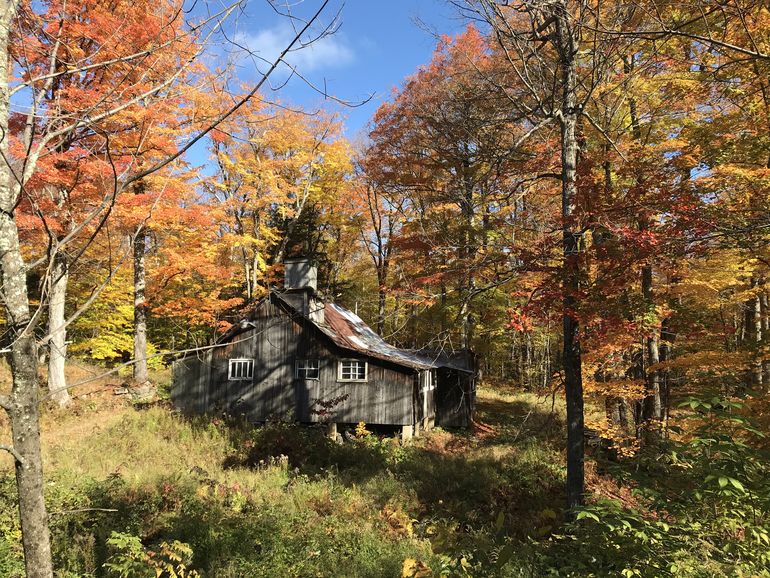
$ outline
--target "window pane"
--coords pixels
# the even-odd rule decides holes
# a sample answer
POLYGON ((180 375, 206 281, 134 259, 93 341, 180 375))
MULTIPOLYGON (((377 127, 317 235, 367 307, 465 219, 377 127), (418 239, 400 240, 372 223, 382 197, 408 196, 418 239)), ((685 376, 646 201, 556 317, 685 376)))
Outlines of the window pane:
POLYGON ((340 367, 339 376, 341 380, 345 380, 366 381, 366 362, 355 360, 341 360, 339 367, 340 367))
POLYGON ((254 360, 242 359, 229 359, 228 378, 231 380, 247 380, 253 377, 254 360))
POLYGON ((296 376, 300 379, 319 379, 320 372, 319 371, 319 360, 315 359, 316 360, 297 360, 297 365, 296 376))

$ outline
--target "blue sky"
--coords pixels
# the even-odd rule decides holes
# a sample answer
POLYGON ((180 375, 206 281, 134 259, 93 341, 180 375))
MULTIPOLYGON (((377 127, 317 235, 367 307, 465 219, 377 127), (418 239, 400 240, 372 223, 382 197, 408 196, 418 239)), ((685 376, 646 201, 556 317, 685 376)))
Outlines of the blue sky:
MULTIPOLYGON (((373 92, 374 96, 366 105, 355 108, 342 107, 324 98, 296 77, 274 94, 279 100, 312 109, 319 107, 340 111, 345 118, 347 137, 354 138, 360 134, 379 105, 390 96, 393 88, 397 86, 420 65, 429 61, 436 42, 435 33, 457 33, 463 26, 454 9, 443 0, 349 0, 345 3, 337 0, 331 2, 322 20, 327 25, 339 9, 340 26, 336 33, 290 55, 289 59, 311 82, 346 101, 362 101, 373 92)), ((294 35, 288 19, 280 17, 263 2, 252 1, 231 32, 235 40, 266 59, 273 59, 294 35)), ((267 70, 267 64, 242 55, 239 61, 241 78, 247 82, 256 79, 255 65, 267 70)), ((305 0, 292 8, 295 13, 306 17, 321 5, 320 0, 305 0)), ((273 77, 274 88, 286 79, 286 71, 273 77)), ((271 90, 263 91, 270 96, 271 90)))

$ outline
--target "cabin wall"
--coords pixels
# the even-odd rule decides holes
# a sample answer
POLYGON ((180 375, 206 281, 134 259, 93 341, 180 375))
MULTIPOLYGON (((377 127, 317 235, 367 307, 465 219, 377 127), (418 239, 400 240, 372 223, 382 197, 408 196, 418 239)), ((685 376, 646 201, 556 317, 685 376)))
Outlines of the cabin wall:
POLYGON ((252 321, 254 328, 235 336, 230 343, 213 351, 211 376, 209 390, 209 406, 233 415, 242 415, 253 421, 263 421, 270 418, 292 419, 295 408, 294 392, 291 386, 293 378, 293 363, 300 332, 299 326, 292 321, 291 317, 274 304, 264 301, 258 308, 252 321), (251 380, 228 380, 229 359, 254 359, 253 376, 251 380))
POLYGON ((209 400, 209 388, 211 373, 212 350, 201 352, 197 355, 177 360, 172 364, 172 373, 174 386, 171 391, 171 398, 173 405, 185 413, 202 414, 210 411, 209 400))
POLYGON ((338 382, 338 359, 363 359, 338 349, 302 321, 296 322, 281 307, 266 300, 258 308, 251 321, 254 327, 235 336, 230 343, 207 352, 205 359, 195 357, 178 360, 174 365, 174 383, 172 399, 178 408, 193 413, 226 413, 245 416, 249 420, 257 422, 275 418, 308 422, 331 421, 338 423, 356 423, 363 421, 369 424, 394 425, 414 424, 417 403, 423 406, 413 371, 368 358, 368 381, 363 383, 353 382, 338 382), (254 359, 253 379, 249 380, 228 380, 229 359, 254 359), (319 380, 296 379, 295 374, 296 359, 318 359, 320 363, 319 380), (340 401, 325 408, 318 402, 330 402, 336 399, 340 401))
POLYGON ((438 377, 437 387, 435 391, 436 409, 436 424, 442 427, 468 427, 471 423, 475 406, 475 382, 472 375, 449 368, 440 368, 437 373, 438 377))
MULTIPOLYGON (((295 380, 298 397, 299 420, 305 422, 329 421, 339 423, 356 423, 363 421, 368 424, 391 425, 408 425, 414 422, 413 398, 414 384, 414 374, 389 368, 372 360, 368 360, 368 382, 337 382, 337 360, 355 358, 328 350, 320 355, 320 380, 295 380), (337 399, 340 401, 327 409, 329 414, 318 413, 324 408, 317 402, 330 402, 337 399)), ((317 347, 324 348, 320 343, 317 347)))

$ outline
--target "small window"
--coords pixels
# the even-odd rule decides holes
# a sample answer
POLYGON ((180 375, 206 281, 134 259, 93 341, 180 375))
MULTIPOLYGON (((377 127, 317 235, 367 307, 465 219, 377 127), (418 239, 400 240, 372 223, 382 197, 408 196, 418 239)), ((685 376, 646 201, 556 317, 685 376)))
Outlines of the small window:
POLYGON ((367 363, 359 360, 340 360, 338 366, 338 381, 367 381, 367 363))
POLYGON ((251 380, 253 377, 254 359, 230 359, 229 363, 228 380, 251 380))
POLYGON ((301 359, 296 361, 296 379, 317 380, 320 378, 319 360, 315 359, 301 359))

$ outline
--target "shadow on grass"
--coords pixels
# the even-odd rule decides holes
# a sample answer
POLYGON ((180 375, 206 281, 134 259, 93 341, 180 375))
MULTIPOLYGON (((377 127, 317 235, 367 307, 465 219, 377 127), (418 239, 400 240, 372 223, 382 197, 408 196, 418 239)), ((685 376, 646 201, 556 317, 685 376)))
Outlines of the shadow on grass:
MULTIPOLYGON (((228 578, 247 576, 337 576, 339 568, 351 568, 351 572, 341 575, 374 578, 399 575, 403 559, 427 555, 423 546, 408 540, 398 541, 383 539, 381 528, 350 513, 345 497, 318 483, 298 480, 293 488, 284 485, 287 478, 279 473, 265 482, 269 489, 264 495, 235 484, 204 479, 199 472, 186 474, 170 473, 168 478, 150 483, 138 483, 115 476, 83 486, 81 500, 89 506, 80 513, 61 518, 52 524, 53 546, 56 565, 62 576, 114 577, 103 566, 109 560, 115 561, 116 549, 106 544, 113 532, 139 537, 147 552, 159 552, 164 542, 179 541, 190 545, 193 555, 188 566, 200 570, 204 576, 228 578)), ((141 577, 154 575, 150 572, 121 574, 141 577)))
POLYGON ((404 499, 411 515, 419 519, 441 520, 465 531, 487 528, 496 523, 501 513, 504 517, 503 527, 510 536, 544 536, 562 517, 564 476, 561 453, 563 422, 557 414, 550 412, 550 404, 495 398, 480 398, 477 407, 477 419, 484 424, 483 429, 447 432, 439 429, 405 446, 395 438, 368 436, 338 444, 324 436, 323 428, 280 423, 250 429, 246 436, 239 427, 230 432, 230 438, 237 446, 225 466, 259 468, 285 455, 292 473, 317 478, 331 475, 348 487, 359 487, 380 509, 394 500, 404 499))
POLYGON ((509 400, 497 398, 483 398, 477 403, 476 420, 492 428, 494 432, 480 440, 481 445, 496 446, 511 446, 536 440, 549 448, 559 449, 563 447, 565 427, 565 423, 561 415, 553 409, 548 399, 532 398, 537 401, 509 400))
POLYGON ((338 444, 325 437, 323 428, 276 422, 258 428, 234 418, 188 417, 181 427, 145 432, 141 435, 186 435, 218 444, 216 454, 224 471, 208 472, 186 465, 159 478, 143 481, 116 474, 105 479, 86 481, 53 508, 73 512, 55 518, 52 523, 57 567, 79 576, 106 576, 102 565, 114 552, 105 544, 113 531, 139 536, 147 549, 157 550, 162 542, 177 540, 190 544, 194 553, 193 566, 212 576, 282 575, 289 576, 398 576, 406 558, 423 559, 435 565, 437 552, 457 561, 473 552, 480 568, 492 562, 502 544, 516 544, 523 553, 529 537, 542 538, 560 524, 564 476, 560 446, 561 420, 550 412, 550 405, 513 398, 491 396, 478 399, 477 416, 484 426, 473 431, 446 432, 440 429, 405 446, 393 437, 370 435, 338 444), (242 467, 261 471, 257 485, 247 487, 237 479, 242 467))
MULTIPOLYGON (((435 576, 469 576, 617 575, 629 568, 637 568, 642 576, 666 575, 673 559, 700 561, 701 544, 722 544, 726 519, 721 513, 704 526, 709 509, 694 510, 684 484, 702 480, 715 467, 713 453, 706 461, 694 455, 696 472, 670 467, 654 454, 650 456, 649 487, 666 492, 657 517, 623 510, 620 505, 593 504, 597 519, 586 518, 577 525, 563 526, 563 422, 559 414, 533 396, 486 393, 477 401, 478 426, 471 431, 435 431, 406 445, 386 436, 366 435, 339 445, 325 437, 323 428, 276 422, 259 428, 238 420, 197 417, 182 421, 163 411, 134 414, 127 427, 113 427, 102 434, 108 445, 127 459, 140 455, 151 463, 152 452, 164 451, 174 459, 156 460, 155 471, 129 469, 104 477, 52 484, 47 490, 57 567, 63 576, 107 576, 102 564, 116 553, 106 542, 114 531, 139 537, 143 548, 157 553, 163 543, 177 540, 189 544, 194 553, 192 566, 211 578, 243 576, 399 576, 405 560, 417 560, 433 567, 435 576), (498 568, 497 562, 507 549, 510 559, 498 568), (130 443, 117 443, 123 435, 130 443)), ((12 477, 0 477, 0 551, 0 575, 22 576, 12 477)), ((754 554, 751 543, 739 536, 729 544, 748 561, 746 575, 757 575, 766 549, 754 554)), ((768 496, 765 465, 746 496, 746 512, 754 512, 756 496, 768 496)), ((735 560, 714 547, 708 555, 715 560, 706 575, 727 575, 735 560)), ((721 512, 733 512, 742 493, 710 494, 721 512)), ((626 471, 631 461, 617 463, 626 471)))

